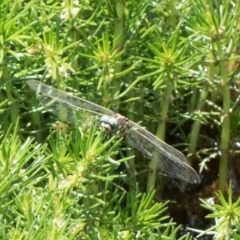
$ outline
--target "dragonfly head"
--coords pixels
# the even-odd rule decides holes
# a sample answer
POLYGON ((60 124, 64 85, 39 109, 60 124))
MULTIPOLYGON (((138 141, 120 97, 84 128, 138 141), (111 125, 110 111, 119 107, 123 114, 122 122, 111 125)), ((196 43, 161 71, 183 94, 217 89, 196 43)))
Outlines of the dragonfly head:
POLYGON ((124 133, 128 126, 128 119, 123 116, 119 114, 114 114, 113 116, 109 116, 105 115, 100 118, 100 126, 104 128, 109 134, 113 134, 118 132, 119 131, 120 133, 124 133))

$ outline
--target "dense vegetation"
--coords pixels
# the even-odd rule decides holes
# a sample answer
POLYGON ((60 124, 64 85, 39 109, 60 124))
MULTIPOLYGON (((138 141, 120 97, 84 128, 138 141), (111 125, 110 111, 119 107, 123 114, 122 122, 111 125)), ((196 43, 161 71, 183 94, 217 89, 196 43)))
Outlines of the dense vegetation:
POLYGON ((0 203, 0 239, 163 239, 192 239, 198 235, 199 239, 237 239, 239 230, 239 150, 239 77, 240 9, 238 0, 209 0, 117 1, 17 1, 3 0, 0 4, 0 137, 0 203), (54 122, 58 119, 38 106, 36 95, 25 82, 31 79, 38 80, 118 112, 145 127, 159 138, 178 149, 188 157, 189 162, 201 176, 201 184, 196 186, 158 175, 155 162, 149 163, 142 155, 128 147, 123 139, 117 137, 107 138, 96 122, 90 128, 83 130, 84 121, 75 126, 66 126, 59 128, 54 122))

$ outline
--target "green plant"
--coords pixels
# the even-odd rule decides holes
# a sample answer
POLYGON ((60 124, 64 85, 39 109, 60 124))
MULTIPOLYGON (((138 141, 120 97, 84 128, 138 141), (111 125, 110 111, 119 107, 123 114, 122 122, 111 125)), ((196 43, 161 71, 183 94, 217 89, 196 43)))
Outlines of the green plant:
POLYGON ((200 233, 197 237, 199 238, 202 236, 208 235, 213 236, 213 239, 238 239, 239 237, 238 233, 240 228, 239 224, 240 212, 240 198, 238 198, 236 202, 233 202, 232 184, 230 183, 228 190, 228 199, 225 199, 224 195, 220 191, 216 194, 217 198, 216 200, 212 199, 208 201, 201 199, 202 204, 200 205, 204 208, 212 212, 205 217, 207 218, 214 219, 214 225, 206 230, 202 230, 190 229, 200 233))
MULTIPOLYGON (((43 207, 45 202, 49 202, 46 212, 38 214, 31 213, 28 221, 28 232, 42 239, 42 232, 34 233, 36 226, 43 226, 53 239, 57 227, 53 223, 51 231, 47 226, 49 215, 55 216, 58 223, 64 222, 59 229, 59 237, 66 233, 68 238, 74 238, 78 233, 69 230, 77 226, 96 238, 99 228, 94 225, 97 218, 99 204, 107 204, 113 198, 123 199, 126 207, 135 200, 139 203, 147 196, 152 196, 152 189, 156 188, 156 196, 177 199, 175 192, 170 194, 163 187, 171 186, 158 177, 156 165, 153 161, 149 167, 141 155, 125 148, 124 141, 118 149, 119 139, 113 139, 107 143, 102 143, 101 134, 96 138, 97 129, 93 132, 81 134, 76 129, 65 135, 59 132, 49 131, 52 121, 48 112, 36 110, 38 103, 35 96, 25 83, 28 79, 36 79, 58 88, 109 108, 142 125, 163 140, 176 147, 186 155, 194 167, 200 165, 200 172, 203 176, 202 186, 194 189, 199 192, 217 179, 206 177, 205 170, 218 177, 218 188, 224 193, 227 180, 228 162, 238 142, 239 104, 238 44, 239 40, 239 4, 237 0, 210 1, 202 0, 177 1, 173 0, 149 1, 49 1, 45 2, 4 0, 0 4, 0 82, 1 145, 5 152, 5 158, 14 153, 13 146, 25 146, 29 153, 19 157, 20 165, 16 165, 19 172, 36 161, 39 177, 27 171, 27 183, 19 179, 19 188, 28 187, 24 192, 14 192, 14 198, 6 193, 14 178, 18 179, 18 172, 8 176, 5 172, 6 180, 3 184, 1 193, 5 196, 10 208, 18 208, 23 201, 25 206, 33 206, 34 211, 43 207), (82 209, 78 210, 78 200, 93 214, 94 227, 84 218, 83 222, 75 220, 86 214, 82 209), (135 169, 139 172, 148 172, 142 178, 140 187, 143 192, 146 188, 149 195, 142 196, 135 184, 140 178, 135 176, 135 169), (69 216, 68 220, 56 211, 54 200, 66 211, 69 216), (41 149, 36 155, 44 156, 40 164, 31 154, 35 145, 41 149), (115 169, 119 161, 124 163, 128 169, 126 175, 115 169), (96 163, 95 156, 100 156, 102 167, 96 163), (219 160, 220 164, 218 173, 214 171, 219 160), (57 189, 60 184, 69 190, 57 189), (125 193, 126 184, 131 194, 125 193), (33 192, 36 199, 40 200, 30 199, 33 192), (9 140, 13 136, 17 143, 9 140), (74 218, 69 214, 71 207, 74 218), (6 141, 10 141, 10 146, 6 146, 6 141), (114 155, 117 148, 119 155, 114 155), (211 168, 210 160, 215 165, 211 168), (41 182, 34 182, 36 177, 41 182), (79 194, 76 189, 83 189, 79 194), (106 196, 101 189, 106 189, 106 196), (44 186, 47 186, 46 197, 44 186), (87 205, 89 201, 94 207, 87 205), (82 194, 85 200, 78 196, 82 194), (36 224, 37 219, 42 219, 36 224)), ((9 227, 16 226, 15 232, 11 231, 12 236, 26 238, 21 232, 23 224, 23 210, 18 210, 19 215, 14 215, 16 220, 8 221, 3 227, 3 239, 7 235, 9 227)), ((125 233, 121 224, 107 233, 108 225, 104 225, 102 233, 118 236, 118 232, 123 232, 133 238, 133 234, 128 228, 125 233)), ((170 221, 167 236, 177 232, 179 228, 174 226, 170 221)), ((142 226, 144 236, 156 236, 155 228, 153 233, 142 226)), ((162 225, 155 224, 157 229, 163 234, 162 225)), ((107 206, 100 217, 106 215, 107 206)), ((109 209, 114 209, 115 200, 109 209)), ((128 217, 124 212, 123 219, 128 217)))
MULTIPOLYGON (((167 203, 154 203, 153 199, 155 193, 152 189, 149 193, 142 194, 136 185, 135 195, 121 187, 121 183, 127 175, 117 173, 116 168, 120 163, 111 159, 115 154, 115 149, 121 139, 114 141, 115 137, 103 142, 103 130, 96 135, 96 128, 92 128, 88 134, 83 134, 76 130, 75 135, 64 132, 60 129, 53 130, 46 144, 38 144, 31 138, 22 143, 17 136, 18 126, 16 125, 12 135, 10 130, 3 136, 0 149, 1 159, 1 182, 0 186, 1 198, 0 216, 2 221, 0 234, 2 239, 46 239, 50 238, 59 239, 136 239, 134 238, 144 239, 149 236, 156 239, 159 235, 163 239, 175 238, 179 228, 175 228, 175 224, 166 217, 167 203)), ((119 162, 124 162, 129 159, 125 158, 119 162)))

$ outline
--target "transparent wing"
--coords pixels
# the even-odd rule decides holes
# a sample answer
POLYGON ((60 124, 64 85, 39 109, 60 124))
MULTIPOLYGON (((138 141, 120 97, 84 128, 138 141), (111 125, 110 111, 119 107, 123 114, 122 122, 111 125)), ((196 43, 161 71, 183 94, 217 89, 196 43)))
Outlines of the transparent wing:
POLYGON ((108 115, 110 116, 114 114, 112 111, 103 107, 83 99, 73 96, 72 95, 65 92, 59 90, 41 82, 33 80, 28 80, 27 83, 37 94, 41 94, 57 100, 70 105, 71 106, 80 107, 78 108, 89 110, 89 111, 98 113, 102 115, 108 115))
POLYGON ((97 116, 101 117, 101 114, 78 107, 69 104, 52 98, 48 96, 42 95, 38 97, 39 102, 50 112, 57 116, 59 120, 65 123, 70 123, 70 124, 78 126, 80 123, 82 129, 85 129, 92 125, 94 120, 97 116))
POLYGON ((47 110, 51 112, 55 115, 58 116, 61 121, 72 124, 77 125, 80 123, 82 128, 85 128, 92 125, 92 121, 96 116, 109 115, 115 115, 112 111, 93 103, 88 101, 71 95, 65 92, 56 89, 43 83, 33 80, 29 80, 31 81, 27 81, 28 85, 34 90, 35 90, 37 94, 43 94, 38 96, 39 101, 47 110))
POLYGON ((131 121, 129 121, 130 126, 128 134, 126 135, 126 139, 132 146, 140 151, 147 158, 157 162, 158 168, 163 172, 172 177, 181 179, 190 183, 200 183, 200 179, 199 176, 194 169, 190 167, 187 160, 184 155, 177 150, 172 147, 159 139, 149 132, 143 128, 131 121))

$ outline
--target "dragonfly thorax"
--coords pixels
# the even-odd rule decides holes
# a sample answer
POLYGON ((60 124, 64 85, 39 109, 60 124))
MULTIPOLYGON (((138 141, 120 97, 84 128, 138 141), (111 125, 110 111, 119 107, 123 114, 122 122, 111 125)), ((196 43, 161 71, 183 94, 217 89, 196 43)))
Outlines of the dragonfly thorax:
POLYGON ((100 126, 104 128, 105 128, 106 131, 111 134, 119 132, 124 134, 128 127, 128 119, 123 116, 119 114, 114 114, 113 116, 109 116, 105 115, 101 117, 100 122, 100 126))

